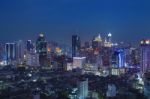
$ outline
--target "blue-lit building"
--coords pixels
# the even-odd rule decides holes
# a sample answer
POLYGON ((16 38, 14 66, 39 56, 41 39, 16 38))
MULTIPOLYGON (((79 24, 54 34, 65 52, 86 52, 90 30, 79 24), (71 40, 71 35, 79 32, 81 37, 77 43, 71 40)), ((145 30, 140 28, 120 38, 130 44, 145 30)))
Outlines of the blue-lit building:
POLYGON ((150 40, 146 39, 142 39, 144 40, 141 40, 140 44, 141 42, 141 71, 144 73, 150 70, 150 40))
POLYGON ((76 57, 78 52, 79 52, 81 45, 80 37, 76 35, 72 35, 72 57, 76 57))
POLYGON ((112 57, 112 67, 117 68, 121 68, 125 66, 125 57, 124 50, 122 49, 116 49, 113 54, 112 57))
POLYGON ((46 66, 47 64, 47 41, 46 41, 43 33, 40 33, 36 42, 36 53, 40 54, 39 55, 39 60, 40 66, 46 66))

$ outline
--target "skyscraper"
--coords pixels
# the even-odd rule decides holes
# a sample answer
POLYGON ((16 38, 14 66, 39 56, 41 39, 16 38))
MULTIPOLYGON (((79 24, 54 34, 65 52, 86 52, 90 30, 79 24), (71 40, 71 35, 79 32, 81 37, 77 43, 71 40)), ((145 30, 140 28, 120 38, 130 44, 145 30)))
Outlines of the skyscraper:
POLYGON ((109 33, 108 34, 104 41, 104 47, 112 47, 112 42, 111 37, 112 39, 112 35, 113 34, 109 33))
POLYGON ((0 43, 0 61, 6 60, 6 54, 5 49, 5 45, 6 44, 0 43))
POLYGON ((79 99, 85 99, 88 95, 88 78, 85 80, 81 80, 78 85, 79 91, 79 99))
POLYGON ((112 64, 110 63, 111 59, 111 49, 106 47, 105 46, 102 50, 102 52, 100 54, 102 58, 102 63, 104 67, 108 67, 112 64))
POLYGON ((102 47, 102 39, 100 33, 99 35, 95 37, 92 41, 92 47, 94 50, 98 49, 102 47))
POLYGON ((36 51, 39 55, 39 60, 40 66, 46 66, 47 64, 47 42, 46 41, 43 33, 40 33, 36 42, 36 51))
POLYGON ((108 42, 113 42, 111 41, 112 35, 111 33, 108 33, 107 38, 108 42))
POLYGON ((143 73, 144 73, 150 70, 150 40, 144 39, 142 40, 141 41, 141 69, 143 73))
POLYGON ((76 57, 78 52, 79 52, 81 45, 80 37, 76 36, 78 35, 73 35, 72 38, 72 57, 76 57))
POLYGON ((27 40, 26 44, 26 48, 28 52, 32 51, 30 50, 33 49, 32 41, 31 40, 27 40))
POLYGON ((19 64, 22 63, 23 63, 24 59, 24 50, 25 46, 24 48, 24 42, 21 40, 20 40, 16 42, 16 57, 19 64))
POLYGON ((116 49, 113 54, 112 57, 112 66, 115 68, 121 68, 125 66, 125 57, 124 50, 122 49, 116 49))
POLYGON ((16 44, 14 43, 6 43, 5 46, 6 58, 8 63, 9 63, 14 60, 16 59, 16 44))

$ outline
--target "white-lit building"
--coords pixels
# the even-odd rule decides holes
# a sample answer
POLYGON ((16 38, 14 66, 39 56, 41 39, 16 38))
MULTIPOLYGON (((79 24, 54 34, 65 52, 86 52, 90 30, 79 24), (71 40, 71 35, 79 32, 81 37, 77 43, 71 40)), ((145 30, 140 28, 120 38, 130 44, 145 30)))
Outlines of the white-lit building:
POLYGON ((86 60, 86 57, 73 57, 73 69, 78 68, 82 69, 84 64, 85 64, 86 60))
POLYGON ((112 68, 111 70, 111 74, 114 75, 119 75, 127 73, 126 72, 125 68, 112 68))
POLYGON ((68 62, 66 66, 66 70, 69 71, 71 71, 73 68, 73 63, 69 62, 68 62))

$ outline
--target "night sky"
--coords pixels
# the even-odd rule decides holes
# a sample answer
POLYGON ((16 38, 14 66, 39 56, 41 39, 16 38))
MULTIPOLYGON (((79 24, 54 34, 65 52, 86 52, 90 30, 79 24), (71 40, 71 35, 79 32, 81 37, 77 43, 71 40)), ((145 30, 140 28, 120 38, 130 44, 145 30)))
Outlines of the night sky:
POLYGON ((66 43, 70 43, 72 34, 77 34, 81 36, 82 41, 90 40, 94 36, 99 33, 103 34, 111 32, 113 36, 113 41, 119 41, 132 42, 136 43, 139 39, 144 38, 150 38, 150 0, 0 0, 0 41, 7 41, 5 42, 12 41, 22 39, 24 40, 31 39, 35 40, 39 32, 45 32, 46 37, 49 41, 53 40, 59 42, 66 43))

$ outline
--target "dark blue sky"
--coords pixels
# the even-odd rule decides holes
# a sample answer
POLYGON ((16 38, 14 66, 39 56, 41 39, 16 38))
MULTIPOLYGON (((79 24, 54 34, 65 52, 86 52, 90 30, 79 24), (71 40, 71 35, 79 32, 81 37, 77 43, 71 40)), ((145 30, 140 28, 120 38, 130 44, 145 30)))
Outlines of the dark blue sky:
POLYGON ((104 33, 111 32, 113 35, 113 40, 116 41, 137 42, 140 38, 150 38, 150 0, 0 0, 0 41, 11 41, 21 39, 35 39, 39 32, 45 32, 48 40, 54 40, 60 42, 67 43, 71 41, 71 35, 77 32, 81 37, 83 41, 92 39, 92 37, 98 33, 104 33))

